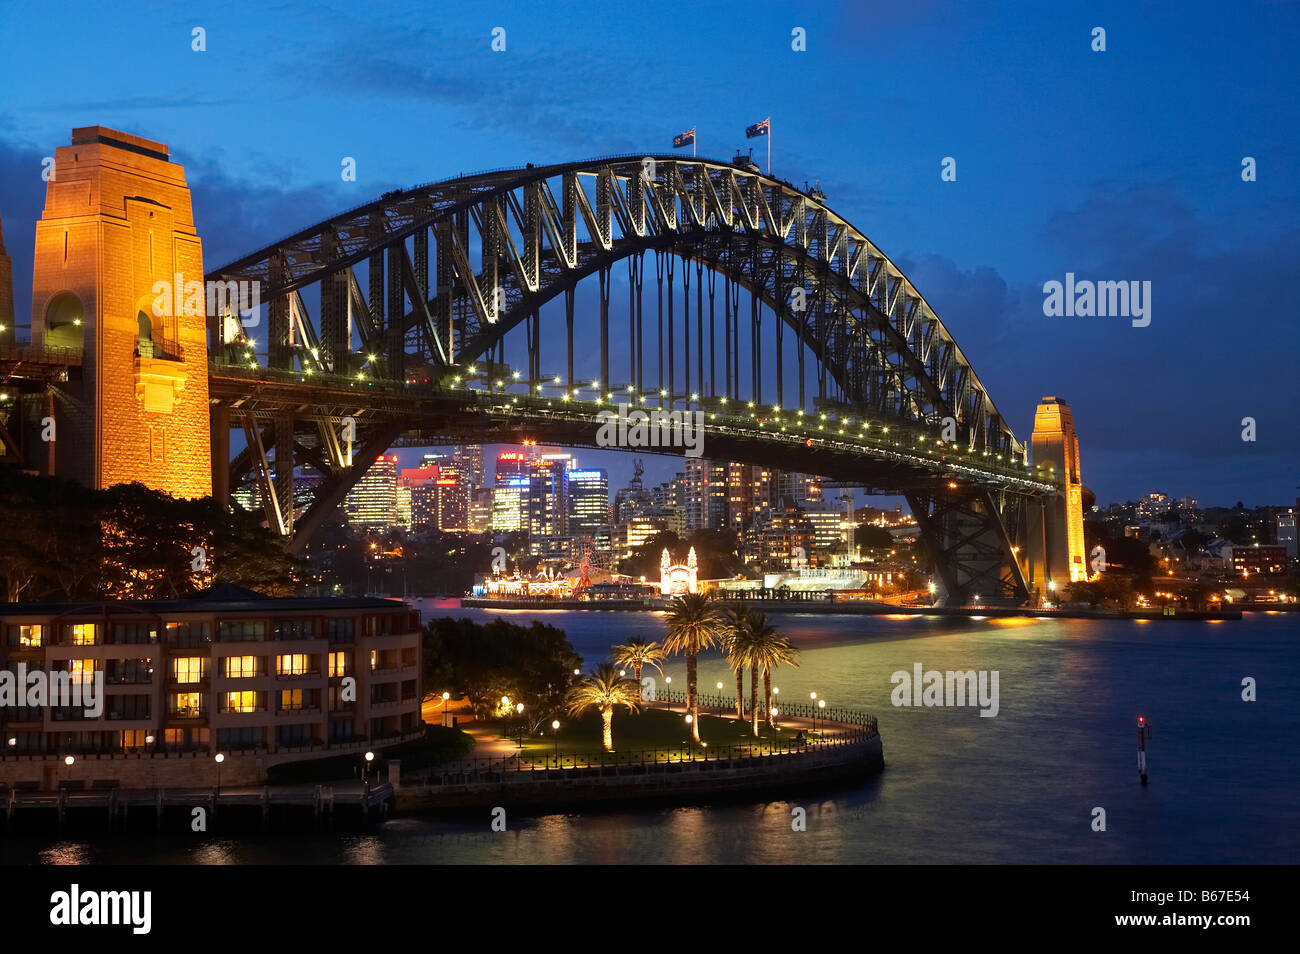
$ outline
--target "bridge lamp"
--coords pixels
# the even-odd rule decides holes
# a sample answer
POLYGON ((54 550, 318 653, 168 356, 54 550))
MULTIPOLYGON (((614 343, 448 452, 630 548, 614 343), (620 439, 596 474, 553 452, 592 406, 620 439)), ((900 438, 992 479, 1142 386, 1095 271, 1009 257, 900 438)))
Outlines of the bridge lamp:
POLYGON ((474 374, 478 372, 475 366, 471 365, 468 370, 469 374, 474 374))
POLYGON ((664 389, 660 389, 659 394, 662 397, 666 396, 668 392, 664 389))
POLYGON ((80 318, 74 319, 74 326, 81 326, 82 322, 83 321, 80 318))
POLYGON ((599 380, 593 380, 591 383, 591 387, 594 389, 599 389, 600 385, 599 380))
POLYGON ((699 399, 699 394, 697 393, 692 393, 691 398, 692 401, 698 401, 699 399))
POLYGON ((720 402, 723 404, 726 404, 728 399, 724 396, 725 397, 722 397, 720 402))
POLYGON ((755 405, 754 406, 754 402, 750 401, 752 402, 748 402, 748 408, 752 409, 755 405))
POLYGON ((367 362, 372 362, 376 360, 375 355, 371 354, 370 354, 368 355, 367 356, 367 362))

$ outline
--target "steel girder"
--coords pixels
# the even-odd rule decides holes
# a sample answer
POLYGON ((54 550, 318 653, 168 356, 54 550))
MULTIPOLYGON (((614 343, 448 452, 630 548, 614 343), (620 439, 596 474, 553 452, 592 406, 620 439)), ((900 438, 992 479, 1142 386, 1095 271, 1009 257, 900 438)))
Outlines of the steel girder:
MULTIPOLYGON (((609 279, 619 258, 641 263, 645 252, 655 252, 659 282, 677 257, 696 269, 696 388, 705 399, 715 399, 713 274, 725 276, 726 395, 740 400, 740 287, 756 302, 750 322, 757 333, 763 304, 778 316, 774 338, 789 328, 799 341, 799 407, 806 407, 804 353, 815 359, 816 407, 914 429, 955 419, 962 448, 993 460, 1021 460, 1024 452, 954 339, 908 279, 869 239, 825 204, 824 196, 760 174, 752 165, 665 156, 626 156, 473 175, 392 193, 209 273, 210 281, 258 281, 269 308, 269 368, 298 373, 297 387, 279 380, 269 401, 264 380, 248 382, 259 394, 239 393, 241 373, 230 368, 226 398, 231 424, 246 428, 250 446, 235 459, 236 474, 255 466, 264 480, 269 520, 300 544, 365 469, 342 459, 335 428, 344 417, 354 418, 365 453, 428 417, 391 391, 376 389, 348 413, 346 396, 321 394, 312 382, 351 376, 442 386, 474 363, 503 368, 506 334, 523 323, 528 337, 528 393, 542 389, 539 309, 562 294, 568 306, 568 386, 573 386, 573 291, 593 272, 601 277, 599 344, 601 388, 609 388, 609 279), (294 528, 292 475, 268 470, 265 453, 269 438, 278 457, 325 466, 326 489, 294 528), (705 382, 702 267, 710 272, 709 373, 705 382), (301 291, 319 283, 320 321, 313 326, 301 291), (353 269, 367 262, 367 295, 353 269)), ((951 596, 1021 599, 1026 589, 1007 536, 1006 520, 1024 486, 1009 486, 1010 497, 968 487, 960 500, 929 489, 935 478, 928 466, 876 462, 862 484, 907 493, 951 596)), ((655 388, 642 380, 640 294, 629 306, 629 382, 638 394, 668 390, 670 402, 693 395, 674 393, 673 298, 669 278, 669 367, 655 388)), ((761 347, 751 339, 755 402, 761 401, 761 347)), ((690 300, 686 300, 686 375, 690 381, 690 300)), ((214 325, 219 356, 229 351, 214 325)), ((511 433, 497 418, 493 432, 511 433)))
MULTIPOLYGON (((211 272, 209 280, 260 280, 263 301, 272 302, 369 260, 371 295, 361 296, 369 326, 357 325, 364 344, 382 349, 391 377, 403 376, 404 346, 416 345, 411 367, 462 366, 491 354, 503 335, 569 286, 571 276, 590 274, 594 258, 609 263, 648 248, 671 249, 730 276, 762 298, 822 363, 842 403, 905 420, 957 419, 968 447, 1022 456, 1023 450, 942 321, 891 260, 813 191, 807 193, 744 165, 667 156, 625 156, 468 176, 390 194, 211 272), (817 311, 792 308, 791 291, 799 287, 817 311), (428 283, 429 235, 435 243, 436 285, 428 283), (400 318, 392 312, 406 298, 412 305, 400 318), (742 254, 724 254, 727 243, 739 243, 742 254), (412 264, 408 241, 422 261, 412 264)), ((285 338, 278 315, 273 328, 276 364, 282 360, 285 338)), ((309 334, 293 335, 301 353, 310 354, 309 334)))

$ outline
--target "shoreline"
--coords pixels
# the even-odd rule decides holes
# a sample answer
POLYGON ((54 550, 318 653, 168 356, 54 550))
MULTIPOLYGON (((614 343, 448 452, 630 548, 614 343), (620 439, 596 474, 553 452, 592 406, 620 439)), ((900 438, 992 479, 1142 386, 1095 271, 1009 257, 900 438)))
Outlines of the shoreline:
MULTIPOLYGON (((751 601, 717 600, 719 606, 733 606, 742 603, 768 612, 843 615, 963 617, 973 619, 1000 618, 1161 620, 1189 620, 1204 621, 1241 620, 1243 609, 1229 611, 1181 610, 1168 613, 1158 609, 1121 611, 1077 608, 1053 609, 1022 607, 933 607, 901 606, 863 601, 788 600, 763 599, 751 601)), ((475 597, 467 597, 459 599, 459 608, 544 611, 587 611, 662 612, 668 609, 667 602, 634 600, 499 600, 475 597)), ((1249 611, 1269 611, 1252 607, 1249 611)))

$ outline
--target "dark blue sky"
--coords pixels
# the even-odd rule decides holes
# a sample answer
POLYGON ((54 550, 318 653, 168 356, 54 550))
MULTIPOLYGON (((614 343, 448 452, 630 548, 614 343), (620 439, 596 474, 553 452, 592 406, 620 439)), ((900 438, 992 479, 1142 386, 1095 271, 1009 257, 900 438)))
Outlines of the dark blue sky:
MULTIPOLYGON (((32 229, 43 202, 40 161, 81 125, 106 124, 166 142, 189 173, 206 264, 214 266, 391 189, 478 170, 607 154, 669 151, 672 134, 697 125, 700 154, 729 159, 749 123, 772 116, 774 173, 797 183, 819 181, 831 204, 901 265, 948 326, 1022 440, 1029 437, 1034 405, 1045 394, 1064 396, 1076 409, 1084 480, 1106 502, 1158 489, 1210 503, 1285 503, 1300 484, 1295 280, 1300 257, 1296 48, 1300 47, 1300 5, 1293 3, 1138 5, 1127 3, 964 4, 925 0, 902 4, 664 3, 649 5, 382 4, 131 4, 0 4, 0 213, 14 266, 20 319, 29 313, 32 229), (1068 272, 1090 279, 1152 281, 1152 322, 1144 329, 1120 319, 1043 317, 1043 284, 1068 272), (339 180, 343 156, 357 158, 357 182, 339 180), (1244 156, 1258 160, 1258 182, 1240 179, 1244 156), (940 181, 940 161, 957 159, 957 182, 940 181), (1241 441, 1241 419, 1257 420, 1258 441, 1241 441), (191 29, 205 28, 207 52, 191 51, 191 29), (507 51, 491 52, 491 31, 505 27, 507 51), (1105 27, 1107 51, 1092 52, 1091 30, 1105 27), (807 52, 791 50, 793 28, 806 29, 807 52)), ((583 461, 610 467, 617 486, 629 471, 627 457, 586 452, 583 461)), ((677 464, 665 461, 647 475, 659 480, 677 464)))

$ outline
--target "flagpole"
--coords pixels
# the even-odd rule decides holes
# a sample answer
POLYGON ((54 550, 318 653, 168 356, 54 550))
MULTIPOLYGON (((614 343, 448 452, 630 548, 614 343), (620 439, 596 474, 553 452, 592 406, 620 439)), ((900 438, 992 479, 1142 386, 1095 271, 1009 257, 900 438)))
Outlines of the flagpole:
POLYGON ((771 147, 772 135, 770 118, 769 117, 768 126, 768 136, 767 134, 768 144, 767 173, 770 177, 771 167, 770 169, 771 159, 771 147))

